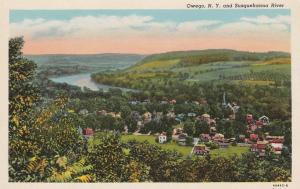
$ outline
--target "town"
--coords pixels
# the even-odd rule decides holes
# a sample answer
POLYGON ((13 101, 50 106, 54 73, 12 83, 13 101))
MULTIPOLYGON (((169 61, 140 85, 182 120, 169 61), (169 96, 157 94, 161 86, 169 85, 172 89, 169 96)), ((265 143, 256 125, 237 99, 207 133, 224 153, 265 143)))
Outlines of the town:
MULTIPOLYGON (((218 131, 217 126, 219 118, 212 118, 209 114, 205 113, 200 116, 193 112, 175 114, 173 107, 172 110, 165 113, 153 111, 152 113, 148 111, 143 113, 136 111, 130 112, 130 116, 136 124, 136 130, 130 133, 128 131, 128 126, 124 124, 124 128, 121 131, 123 135, 129 135, 129 134, 138 136, 145 135, 152 135, 156 137, 156 142, 162 144, 173 141, 180 146, 193 146, 190 155, 200 155, 204 156, 209 154, 210 149, 220 148, 225 150, 230 146, 248 147, 251 152, 255 153, 258 157, 262 157, 266 155, 266 153, 273 153, 277 155, 281 154, 283 149, 287 149, 287 147, 283 145, 284 141, 284 136, 271 136, 268 132, 262 133, 257 133, 270 124, 270 121, 268 117, 263 115, 254 120, 253 114, 246 114, 244 124, 247 129, 245 134, 243 133, 239 133, 234 137, 228 138, 224 137, 224 133, 218 131), (156 129, 144 129, 154 121, 158 126, 160 122, 161 124, 163 117, 175 124, 171 126, 172 130, 171 134, 166 133, 169 128, 160 132, 155 132, 156 129), (196 126, 199 127, 205 127, 208 129, 202 128, 195 128, 195 129, 205 130, 205 132, 189 135, 184 124, 185 120, 201 123, 196 126), (142 131, 148 131, 146 133, 142 131)), ((82 116, 94 115, 102 117, 110 117, 114 119, 122 119, 121 112, 111 112, 104 110, 99 110, 91 113, 86 109, 82 109, 77 113, 82 116)), ((223 95, 223 106, 231 110, 230 116, 222 121, 235 120, 235 115, 238 111, 240 107, 235 104, 237 103, 226 103, 225 92, 223 95)), ((94 132, 101 132, 101 130, 88 127, 83 129, 79 126, 79 132, 87 139, 93 136, 94 132)), ((143 101, 129 101, 129 105, 151 104, 150 100, 147 99, 143 101)), ((168 100, 166 99, 158 103, 163 104, 169 104, 172 108, 176 103, 175 99, 168 100)), ((184 104, 192 104, 194 105, 207 104, 206 100, 202 99, 201 101, 184 102, 184 104)), ((70 113, 75 111, 69 110, 70 113)))

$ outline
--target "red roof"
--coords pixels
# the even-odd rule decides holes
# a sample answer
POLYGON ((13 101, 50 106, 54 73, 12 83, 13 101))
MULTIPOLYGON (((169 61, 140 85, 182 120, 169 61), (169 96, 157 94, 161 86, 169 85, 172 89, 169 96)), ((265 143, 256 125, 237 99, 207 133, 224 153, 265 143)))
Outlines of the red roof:
POLYGON ((257 144, 257 149, 265 149, 266 148, 266 144, 257 144))
POLYGON ((256 121, 256 126, 263 126, 263 122, 261 121, 256 121))
POLYGON ((253 119, 253 118, 252 114, 247 114, 246 119, 248 121, 252 121, 253 119))
POLYGON ((250 134, 250 139, 253 140, 257 140, 258 139, 258 135, 256 134, 250 134))
POLYGON ((91 128, 88 128, 84 129, 84 135, 93 135, 93 129, 91 128))
POLYGON ((279 147, 276 148, 272 148, 276 151, 281 151, 283 149, 279 147))
POLYGON ((284 139, 274 139, 269 142, 273 143, 283 143, 284 141, 284 139))
POLYGON ((267 136, 267 140, 271 143, 283 143, 284 141, 284 136, 267 136))

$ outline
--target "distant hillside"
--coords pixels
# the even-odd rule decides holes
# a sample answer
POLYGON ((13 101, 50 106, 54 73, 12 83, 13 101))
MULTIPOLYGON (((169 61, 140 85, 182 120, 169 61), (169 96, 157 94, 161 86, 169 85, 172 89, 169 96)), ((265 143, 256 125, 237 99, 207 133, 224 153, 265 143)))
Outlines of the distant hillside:
POLYGON ((24 56, 34 61, 38 64, 88 64, 92 64, 113 63, 121 63, 126 62, 135 63, 139 61, 145 57, 145 55, 131 54, 123 54, 111 53, 107 53, 105 54, 77 55, 78 54, 63 55, 59 54, 45 55, 26 55, 24 56))
MULTIPOLYGON (((175 61, 183 66, 190 66, 208 63, 214 62, 227 61, 251 61, 268 60, 276 58, 289 58, 291 54, 284 52, 267 52, 263 53, 259 52, 253 52, 239 51, 227 49, 210 49, 206 50, 184 51, 179 51, 163 53, 159 54, 154 54, 146 57, 136 65, 133 66, 133 70, 136 67, 147 64, 153 65, 157 62, 169 64, 171 60, 175 61)), ((161 64, 162 67, 165 67, 165 64, 161 64)), ((160 66, 156 66, 157 69, 160 66)), ((142 67, 147 67, 146 65, 142 67)), ((149 66, 152 67, 154 66, 149 66)))
POLYGON ((123 70, 118 71, 94 74, 92 75, 92 79, 99 83, 108 84, 118 86, 142 89, 148 89, 158 85, 164 86, 170 82, 173 83, 191 83, 216 81, 237 82, 242 82, 252 84, 260 84, 267 85, 276 83, 281 85, 290 83, 291 71, 291 61, 289 53, 281 52, 267 52, 263 53, 239 51, 223 49, 210 49, 208 50, 171 52, 151 55, 146 57, 137 63, 123 70))
POLYGON ((29 59, 33 60, 38 66, 38 72, 42 72, 48 75, 60 75, 73 74, 87 72, 97 72, 101 71, 110 70, 123 69, 135 64, 140 61, 145 57, 144 55, 132 54, 121 54, 105 53, 107 54, 77 55, 62 55, 58 54, 48 55, 24 55, 29 59))

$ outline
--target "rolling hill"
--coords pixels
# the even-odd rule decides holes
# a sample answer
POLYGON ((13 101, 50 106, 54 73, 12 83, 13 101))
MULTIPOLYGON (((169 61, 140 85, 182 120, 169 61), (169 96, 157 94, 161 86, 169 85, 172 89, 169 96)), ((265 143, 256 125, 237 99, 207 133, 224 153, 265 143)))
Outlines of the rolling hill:
POLYGON ((212 49, 208 50, 171 52, 151 55, 146 57, 134 65, 122 70, 106 73, 93 74, 92 77, 96 82, 120 86, 123 86, 137 88, 142 88, 149 83, 162 84, 162 81, 171 80, 178 82, 183 82, 187 83, 192 82, 222 81, 233 82, 242 81, 246 83, 261 84, 271 84, 278 81, 290 81, 291 69, 291 61, 289 53, 281 52, 267 52, 263 53, 239 51, 223 49, 212 49))

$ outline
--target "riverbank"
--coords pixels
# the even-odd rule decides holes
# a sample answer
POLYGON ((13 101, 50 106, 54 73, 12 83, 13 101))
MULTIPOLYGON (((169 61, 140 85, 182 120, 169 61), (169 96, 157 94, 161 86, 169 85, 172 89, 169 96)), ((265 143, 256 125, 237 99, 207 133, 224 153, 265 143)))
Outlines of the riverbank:
POLYGON ((83 89, 85 87, 90 89, 91 90, 95 91, 100 90, 107 91, 112 88, 115 89, 119 89, 125 92, 131 91, 132 92, 139 92, 136 90, 127 88, 119 87, 115 87, 110 85, 106 85, 98 83, 95 83, 91 78, 91 74, 93 73, 83 73, 79 74, 71 75, 55 77, 50 77, 49 79, 57 83, 66 83, 70 85, 77 86, 83 89))

